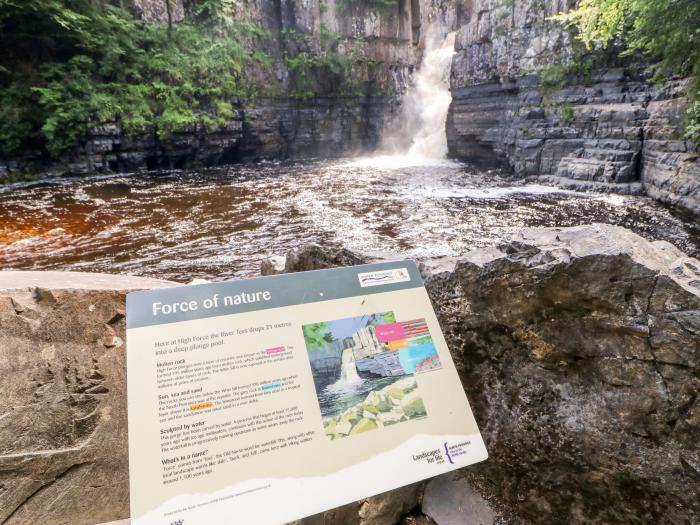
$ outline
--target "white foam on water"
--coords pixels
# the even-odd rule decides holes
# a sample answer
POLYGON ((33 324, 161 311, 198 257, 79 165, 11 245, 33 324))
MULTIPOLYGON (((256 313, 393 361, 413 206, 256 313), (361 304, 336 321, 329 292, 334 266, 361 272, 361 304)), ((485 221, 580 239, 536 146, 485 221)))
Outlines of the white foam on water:
POLYGON ((578 195, 576 192, 563 189, 557 187, 534 184, 528 185, 502 187, 485 187, 481 188, 473 187, 462 188, 458 186, 430 189, 430 196, 437 198, 467 198, 490 199, 498 199, 520 194, 533 195, 562 194, 578 195))
POLYGON ((434 167, 460 167, 461 163, 445 158, 428 157, 420 155, 397 154, 395 155, 379 155, 359 158, 341 165, 344 167, 357 168, 372 168, 382 170, 389 170, 413 167, 427 166, 434 167))
POLYGON ((427 39, 425 52, 414 82, 409 88, 404 96, 402 118, 394 131, 384 138, 384 147, 381 153, 374 156, 360 158, 347 165, 355 167, 370 167, 380 169, 397 169, 415 166, 458 165, 446 158, 448 151, 445 130, 447 115, 451 101, 449 86, 449 72, 454 51, 455 33, 448 34, 446 38, 442 38, 443 32, 433 26, 427 39))

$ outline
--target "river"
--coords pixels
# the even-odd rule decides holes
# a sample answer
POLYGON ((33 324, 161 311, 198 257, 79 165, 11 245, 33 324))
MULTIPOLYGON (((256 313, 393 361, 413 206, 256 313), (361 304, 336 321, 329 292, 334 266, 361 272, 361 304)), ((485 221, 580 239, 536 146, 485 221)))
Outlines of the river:
POLYGON ((0 192, 0 268, 81 270, 149 276, 188 282, 193 278, 217 279, 256 276, 261 259, 311 242, 338 245, 361 252, 419 258, 460 255, 473 248, 500 244, 523 226, 572 226, 596 221, 625 226, 648 238, 668 240, 690 255, 700 254, 700 228, 696 222, 677 216, 648 198, 566 192, 554 188, 517 182, 495 172, 478 171, 464 164, 443 162, 433 166, 393 167, 367 161, 323 160, 302 162, 241 165, 217 169, 55 180, 9 186, 0 192))
POLYGON ((449 75, 455 38, 432 26, 422 64, 404 98, 402 119, 384 134, 377 156, 356 159, 269 162, 212 169, 48 180, 0 188, 0 269, 54 269, 133 274, 187 282, 195 278, 216 279, 257 276, 262 258, 310 243, 342 246, 360 252, 390 257, 428 258, 459 255, 477 247, 500 244, 523 226, 575 226, 597 221, 625 226, 648 238, 668 240, 690 255, 700 254, 700 225, 682 218, 648 198, 566 192, 556 188, 520 182, 498 172, 480 170, 466 164, 445 160, 447 145, 444 129, 450 100, 449 75))

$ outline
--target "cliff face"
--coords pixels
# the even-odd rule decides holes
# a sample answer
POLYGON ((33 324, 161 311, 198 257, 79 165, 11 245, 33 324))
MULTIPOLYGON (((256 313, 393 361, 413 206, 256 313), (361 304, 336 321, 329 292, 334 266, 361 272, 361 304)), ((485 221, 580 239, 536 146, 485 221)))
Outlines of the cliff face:
POLYGON ((636 59, 623 61, 612 56, 582 56, 569 33, 547 18, 572 6, 572 0, 470 0, 458 10, 456 49, 451 76, 452 103, 447 123, 448 143, 452 156, 489 160, 494 153, 520 175, 537 175, 564 186, 624 192, 645 192, 663 202, 700 214, 700 167, 696 146, 683 139, 682 120, 688 101, 683 97, 684 81, 673 81, 661 86, 650 82, 650 72, 636 59))
MULTIPOLYGON (((399 99, 420 59, 429 21, 450 19, 449 3, 441 0, 251 0, 237 4, 235 18, 256 28, 258 39, 242 43, 249 49, 267 56, 266 64, 249 66, 244 75, 255 87, 255 96, 249 101, 233 100, 234 114, 224 125, 212 130, 199 125, 176 132, 166 139, 159 139, 153 132, 128 137, 116 125, 106 124, 94 128, 82 145, 56 162, 47 163, 41 152, 28 152, 24 158, 0 161, 0 181, 20 172, 79 173, 186 167, 190 165, 208 165, 260 158, 283 158, 293 156, 334 156, 351 153, 377 145, 380 131, 396 112, 399 99)), ((166 0, 128 0, 123 4, 147 23, 166 24, 168 19, 166 0)), ((174 22, 196 16, 195 2, 171 1, 170 17, 174 22)))

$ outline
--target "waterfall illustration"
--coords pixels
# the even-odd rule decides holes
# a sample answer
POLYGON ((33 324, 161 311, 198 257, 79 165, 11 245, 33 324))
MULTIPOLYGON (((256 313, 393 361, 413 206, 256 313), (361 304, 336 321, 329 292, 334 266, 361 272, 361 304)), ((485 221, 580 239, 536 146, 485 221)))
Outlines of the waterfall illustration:
POLYGON ((358 374, 355 362, 355 358, 351 348, 343 349, 341 368, 341 378, 334 384, 338 386, 356 384, 362 382, 363 380, 358 374))
POLYGON ((412 134, 410 146, 406 154, 408 157, 444 159, 447 154, 447 144, 445 132, 445 126, 447 115, 451 101, 451 95, 449 89, 449 72, 454 51, 455 33, 450 33, 442 42, 435 37, 429 39, 422 62, 421 66, 416 76, 415 83, 407 92, 404 99, 404 121, 408 121, 411 125, 407 128, 412 134))
POLYGON ((451 99, 449 87, 449 76, 455 41, 455 33, 451 33, 446 36, 442 28, 432 27, 426 39, 426 46, 421 63, 414 80, 403 97, 401 114, 398 120, 384 135, 378 155, 359 159, 350 163, 352 166, 384 168, 392 169, 413 166, 446 164, 447 146, 445 126, 451 99))

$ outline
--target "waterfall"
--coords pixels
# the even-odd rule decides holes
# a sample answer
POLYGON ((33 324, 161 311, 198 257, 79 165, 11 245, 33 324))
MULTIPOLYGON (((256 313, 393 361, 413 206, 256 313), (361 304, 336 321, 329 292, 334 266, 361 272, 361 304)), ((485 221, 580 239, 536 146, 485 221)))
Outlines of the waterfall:
POLYGON ((449 33, 445 39, 444 32, 432 27, 426 39, 426 46, 421 63, 414 80, 407 90, 403 98, 401 115, 395 125, 382 138, 382 145, 377 156, 360 159, 352 165, 393 168, 446 163, 447 147, 445 126, 451 99, 449 87, 449 76, 454 49, 455 33, 449 33))
POLYGON ((358 374, 355 362, 353 351, 351 348, 343 349, 341 368, 341 376, 335 385, 343 385, 354 384, 362 382, 363 380, 358 374))
POLYGON ((447 144, 445 130, 446 119, 451 101, 451 95, 449 89, 449 75, 454 48, 455 34, 451 33, 440 45, 438 39, 431 39, 433 46, 427 45, 420 68, 416 76, 415 83, 406 93, 403 104, 404 120, 411 119, 418 124, 413 126, 414 133, 411 138, 410 146, 406 154, 410 157, 442 159, 447 156, 447 144))

